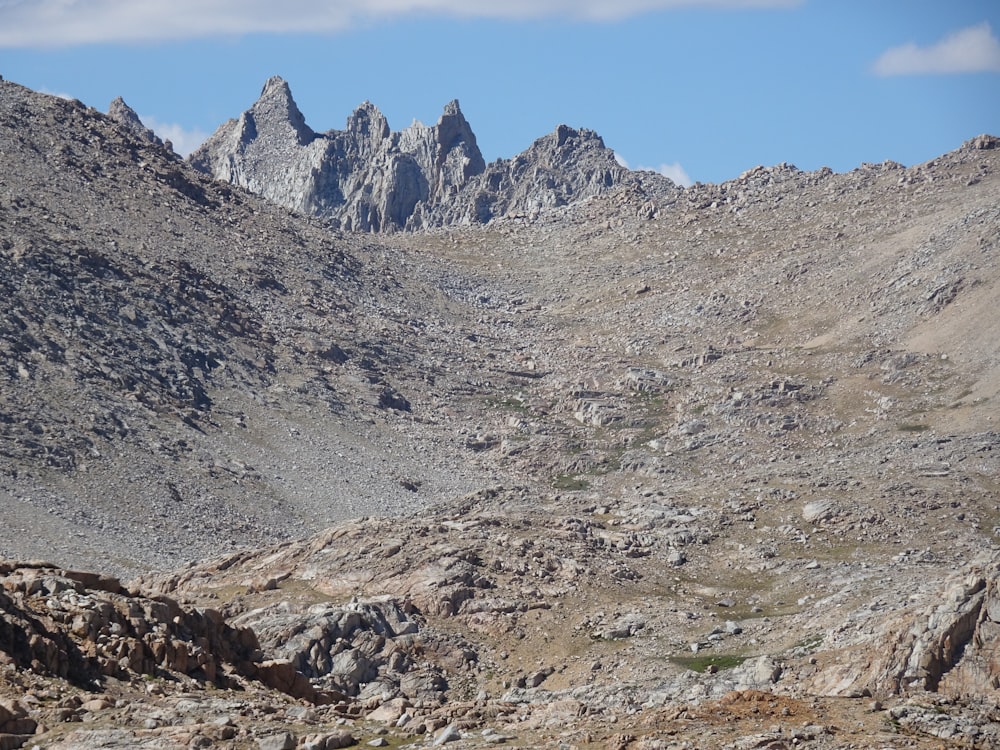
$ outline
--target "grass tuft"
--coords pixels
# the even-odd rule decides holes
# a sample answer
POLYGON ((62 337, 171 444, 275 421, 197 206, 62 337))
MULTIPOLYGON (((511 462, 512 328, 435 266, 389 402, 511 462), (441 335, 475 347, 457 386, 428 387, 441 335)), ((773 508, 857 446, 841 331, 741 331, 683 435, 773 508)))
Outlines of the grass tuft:
POLYGON ((590 484, 587 480, 571 475, 559 475, 552 480, 552 485, 554 489, 569 491, 581 491, 589 488, 590 484))

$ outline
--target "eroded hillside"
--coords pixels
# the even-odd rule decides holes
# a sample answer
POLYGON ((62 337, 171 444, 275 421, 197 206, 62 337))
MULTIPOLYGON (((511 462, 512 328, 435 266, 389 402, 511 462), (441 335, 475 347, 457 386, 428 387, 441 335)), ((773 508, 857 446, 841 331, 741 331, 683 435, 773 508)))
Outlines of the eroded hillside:
POLYGON ((25 563, 4 563, 0 655, 6 662, 0 731, 54 747, 337 747, 357 743, 657 748, 707 747, 994 747, 997 743, 1000 434, 996 426, 1000 336, 995 318, 1000 236, 1000 142, 984 135, 923 166, 864 165, 846 175, 762 166, 724 184, 661 192, 628 183, 572 205, 499 215, 487 224, 372 238, 337 232, 199 174, 164 150, 91 110, 3 83, 0 89, 0 217, 5 311, 2 328, 0 552, 25 563), (144 574, 128 585, 69 567, 144 574))
POLYGON ((5 461, 0 487, 9 521, 0 528, 0 547, 8 556, 41 556, 119 571, 152 564, 169 565, 229 546, 264 542, 322 528, 333 520, 370 512, 413 512, 440 494, 468 491, 482 482, 451 446, 450 432, 430 425, 436 379, 451 383, 444 354, 457 364, 477 329, 464 298, 393 253, 356 237, 337 235, 244 193, 204 178, 161 147, 136 138, 93 110, 4 83, 2 90, 1 276, 5 306, 0 357, 4 378, 0 446, 5 461), (419 431, 422 443, 406 437, 419 431))

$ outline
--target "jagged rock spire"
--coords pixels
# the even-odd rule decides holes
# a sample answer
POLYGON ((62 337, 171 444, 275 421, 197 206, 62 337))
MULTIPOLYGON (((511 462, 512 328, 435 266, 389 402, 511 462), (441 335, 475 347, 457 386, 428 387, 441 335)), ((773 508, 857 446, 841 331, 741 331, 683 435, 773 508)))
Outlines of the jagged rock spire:
POLYGON ((275 137, 287 137, 291 135, 302 146, 311 141, 315 135, 306 123, 303 115, 294 101, 290 88, 286 81, 278 76, 272 76, 265 84, 258 99, 248 112, 244 114, 243 120, 252 119, 256 138, 264 131, 275 137))
POLYGON ((472 129, 456 99, 448 102, 435 126, 418 123, 394 133, 385 117, 373 103, 365 101, 347 119, 345 130, 318 134, 309 129, 293 100, 287 83, 278 76, 267 80, 258 101, 238 119, 225 124, 189 159, 196 168, 243 186, 291 208, 322 217, 341 226, 361 231, 389 231, 457 223, 483 223, 498 215, 563 205, 610 189, 619 184, 661 179, 655 175, 634 173, 619 165, 596 132, 562 126, 513 159, 486 166, 472 129))
POLYGON ((369 156, 378 151, 385 140, 389 138, 391 134, 387 119, 375 105, 370 102, 366 101, 356 109, 347 120, 346 130, 354 139, 357 146, 362 153, 369 156))
POLYGON ((437 141, 440 145, 442 158, 439 164, 443 164, 448 154, 452 153, 461 145, 464 158, 462 169, 463 182, 468 179, 483 172, 486 165, 478 146, 475 135, 460 108, 459 101, 455 98, 446 105, 437 124, 437 141))

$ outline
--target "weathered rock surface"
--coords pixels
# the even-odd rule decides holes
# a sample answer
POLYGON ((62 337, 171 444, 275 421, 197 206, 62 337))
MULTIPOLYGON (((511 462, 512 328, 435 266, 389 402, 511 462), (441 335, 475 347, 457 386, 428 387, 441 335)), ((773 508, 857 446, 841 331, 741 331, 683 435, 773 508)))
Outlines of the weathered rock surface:
MULTIPOLYGON (((287 662, 296 672, 310 678, 315 686, 347 696, 357 696, 362 685, 382 682, 384 692, 395 694, 398 690, 405 699, 428 699, 427 695, 419 695, 406 689, 415 680, 403 678, 420 661, 418 653, 424 649, 418 636, 419 626, 412 607, 387 598, 360 602, 355 600, 345 605, 317 604, 304 608, 294 606, 287 601, 244 613, 233 620, 235 625, 251 627, 259 636, 262 648, 268 656, 287 662)), ((442 689, 434 689, 432 699, 440 702, 443 698, 442 689)), ((438 672, 437 680, 442 688, 447 684, 438 672)))
POLYGON ((920 602, 881 621, 874 618, 879 627, 872 633, 860 625, 860 634, 847 626, 834 630, 829 646, 849 651, 817 675, 816 690, 835 695, 865 692, 878 695, 910 694, 928 691, 957 698, 994 697, 1000 683, 1000 554, 993 552, 971 562, 968 568, 944 583, 940 590, 927 592, 920 602))
POLYGON ((160 138, 150 129, 144 125, 135 111, 127 105, 122 97, 116 97, 109 105, 108 116, 139 139, 157 145, 164 145, 160 138))
POLYGON ((656 175, 633 173, 620 165, 596 133, 562 126, 513 159, 485 164, 472 130, 455 100, 449 103, 434 127, 416 123, 399 132, 391 131, 385 118, 373 104, 365 102, 349 116, 345 130, 315 133, 306 124, 285 81, 276 77, 268 80, 257 102, 237 119, 225 123, 188 159, 198 170, 253 191, 291 209, 322 218, 345 229, 368 232, 415 229, 453 224, 481 224, 503 214, 532 213, 578 201, 626 184, 647 185, 664 191, 670 182, 656 175))
MULTIPOLYGON (((57 566, 7 563, 0 615, 2 742, 51 748, 429 745, 446 735, 463 747, 641 747, 992 748, 998 745, 996 595, 1000 442, 992 406, 1000 395, 998 284, 1000 150, 987 135, 923 165, 865 165, 847 174, 760 166, 727 183, 661 191, 633 183, 604 187, 608 156, 588 133, 560 129, 518 168, 498 164, 461 178, 458 159, 440 178, 462 192, 490 173, 502 183, 490 221, 376 238, 334 230, 203 174, 93 109, 0 84, 0 353, 0 555, 56 560, 57 566), (508 187, 548 181, 511 206, 508 187), (142 578, 122 586, 120 573, 139 570, 142 578)), ((273 89, 251 122, 300 157, 315 141, 288 97, 273 89)), ((376 151, 387 137, 374 111, 363 108, 346 143, 376 151)), ((424 164, 444 137, 438 132, 407 158, 424 164)))
POLYGON ((77 686, 93 687, 109 677, 127 680, 140 676, 183 675, 223 687, 240 678, 260 678, 273 687, 265 669, 260 669, 260 645, 252 629, 231 627, 216 610, 186 610, 169 597, 150 598, 125 590, 115 578, 59 569, 43 564, 15 567, 7 563, 0 566, 3 587, 0 591, 0 664, 65 679, 77 686))

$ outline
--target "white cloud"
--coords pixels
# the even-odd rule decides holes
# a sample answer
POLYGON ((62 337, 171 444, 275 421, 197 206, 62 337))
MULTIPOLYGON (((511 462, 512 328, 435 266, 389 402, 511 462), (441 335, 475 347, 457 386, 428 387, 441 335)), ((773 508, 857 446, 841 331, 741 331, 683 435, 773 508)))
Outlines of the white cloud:
POLYGON ((742 8, 795 7, 804 0, 343 0, 335 3, 318 0, 284 0, 280 4, 269 0, 175 0, 169 3, 125 0, 0 0, 0 47, 51 47, 108 42, 137 42, 255 33, 339 32, 359 23, 414 14, 507 19, 526 19, 560 17, 598 21, 613 20, 652 11, 682 7, 742 8))
POLYGON ((38 89, 38 92, 66 100, 72 100, 76 98, 71 95, 66 93, 49 90, 49 89, 43 87, 38 89))
POLYGON ((678 161, 671 164, 662 164, 657 168, 643 167, 639 167, 640 170, 654 171, 668 178, 676 184, 685 187, 690 187, 694 182, 683 167, 678 161))
POLYGON ((178 124, 163 122, 152 116, 140 115, 140 119, 145 126, 151 129, 163 140, 171 141, 174 151, 182 157, 186 157, 206 140, 209 134, 196 128, 189 130, 178 124))
MULTIPOLYGON (((668 178, 676 184, 685 187, 690 187, 693 183, 693 181, 679 162, 675 162, 672 164, 661 164, 659 168, 646 167, 642 166, 638 167, 636 171, 647 171, 656 172, 668 178)), ((631 169, 626 159, 617 152, 613 152, 615 160, 624 168, 631 169)))
POLYGON ((880 76, 955 73, 1000 72, 1000 43, 987 22, 960 30, 927 47, 920 47, 913 43, 892 48, 883 53, 873 65, 873 71, 880 76))

